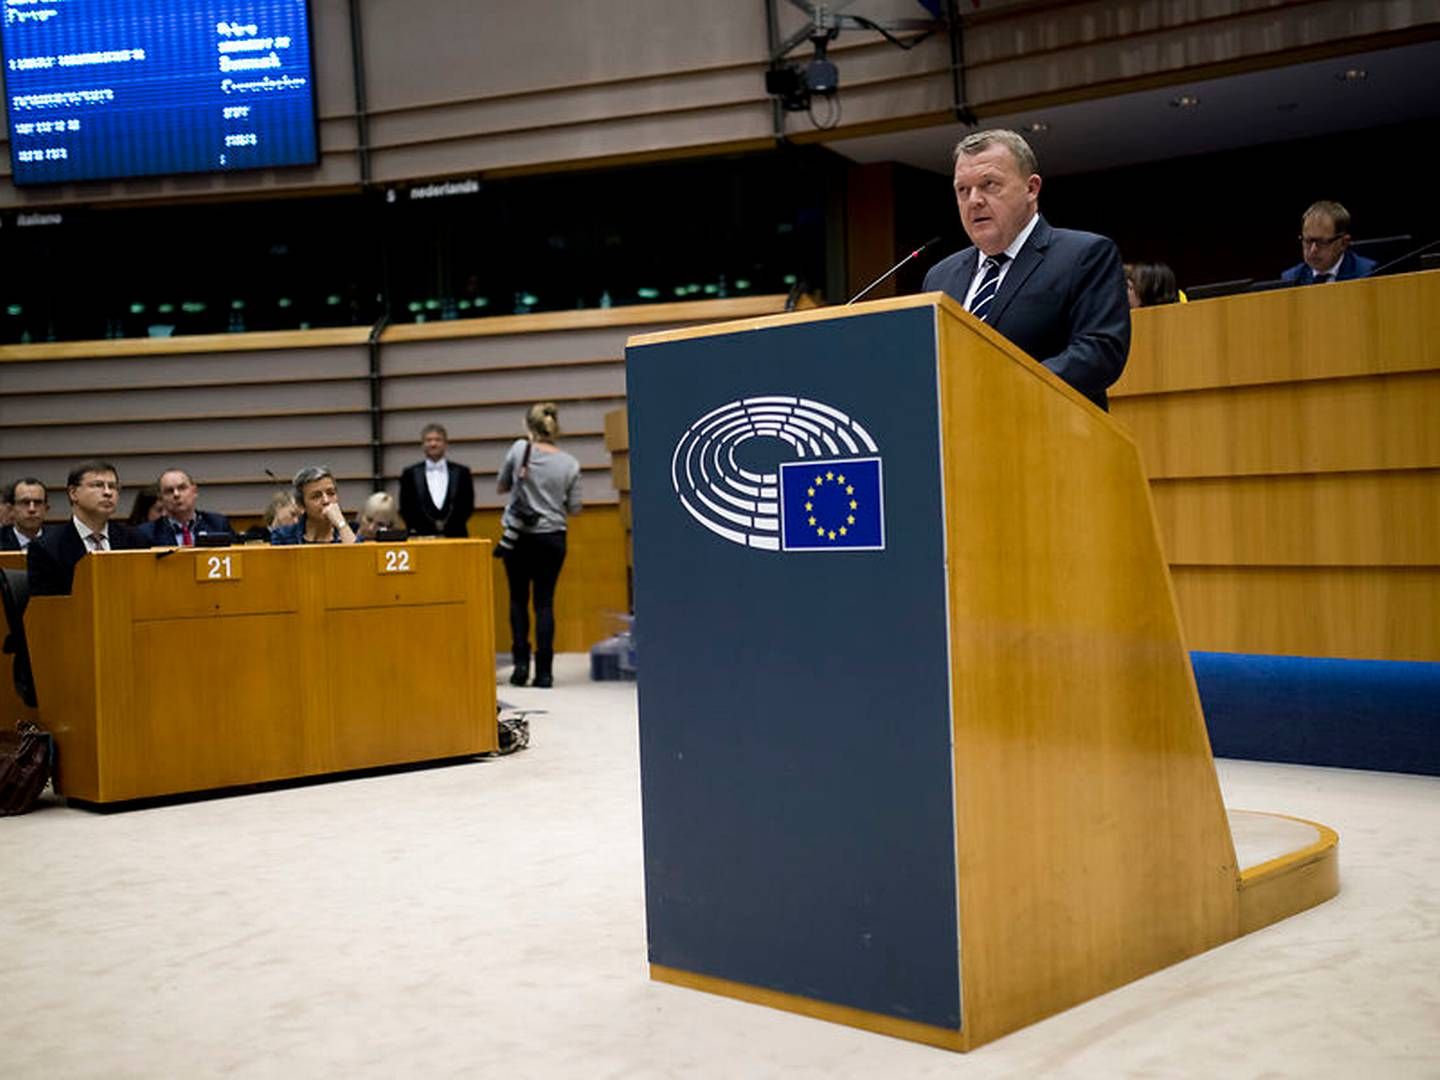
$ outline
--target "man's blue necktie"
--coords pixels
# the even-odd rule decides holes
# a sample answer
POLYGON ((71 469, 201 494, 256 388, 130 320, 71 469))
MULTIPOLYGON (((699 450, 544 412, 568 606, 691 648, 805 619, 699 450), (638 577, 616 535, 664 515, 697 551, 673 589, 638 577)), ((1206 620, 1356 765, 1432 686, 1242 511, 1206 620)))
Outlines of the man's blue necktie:
POLYGON ((1001 268, 1009 257, 1006 253, 1001 253, 986 259, 985 270, 979 289, 976 293, 970 308, 971 314, 980 319, 985 320, 998 289, 1001 268))

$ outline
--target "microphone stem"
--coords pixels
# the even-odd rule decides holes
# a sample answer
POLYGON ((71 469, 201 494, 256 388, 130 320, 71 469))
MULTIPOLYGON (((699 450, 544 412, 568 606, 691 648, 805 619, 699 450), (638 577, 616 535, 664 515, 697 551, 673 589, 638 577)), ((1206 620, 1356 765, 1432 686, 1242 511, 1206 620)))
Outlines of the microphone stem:
POLYGON ((846 306, 854 304, 877 286, 893 275, 910 261, 916 258, 941 238, 937 237, 919 246, 890 268, 875 279, 847 302, 846 306))

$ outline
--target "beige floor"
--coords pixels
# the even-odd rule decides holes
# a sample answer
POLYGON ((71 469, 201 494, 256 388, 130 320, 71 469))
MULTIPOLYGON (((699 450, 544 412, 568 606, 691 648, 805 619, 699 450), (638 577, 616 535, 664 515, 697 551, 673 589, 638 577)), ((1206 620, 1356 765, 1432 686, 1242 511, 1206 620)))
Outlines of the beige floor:
POLYGON ((1335 901, 962 1056, 646 981, 634 685, 587 682, 584 657, 562 657, 556 690, 509 690, 506 699, 551 710, 533 719, 533 748, 510 758, 103 815, 52 805, 28 817, 0 822, 0 1078, 241 1076, 750 1077, 1280 1076, 1382 1078, 1440 1076, 1440 779, 1221 761, 1227 805, 1315 818, 1340 830, 1342 895, 1335 901))

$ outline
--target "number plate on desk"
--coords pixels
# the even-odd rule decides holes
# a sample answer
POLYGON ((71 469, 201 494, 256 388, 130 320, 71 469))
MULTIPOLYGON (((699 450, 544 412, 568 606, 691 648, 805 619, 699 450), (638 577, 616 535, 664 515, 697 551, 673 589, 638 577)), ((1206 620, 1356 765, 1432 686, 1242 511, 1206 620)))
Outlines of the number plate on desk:
POLYGON ((379 574, 414 573, 414 556, 409 548, 377 548, 377 569, 379 574))
POLYGON ((242 576, 241 556, 237 553, 227 552, 222 554, 198 554, 194 560, 196 582, 202 583, 234 581, 240 580, 242 576))

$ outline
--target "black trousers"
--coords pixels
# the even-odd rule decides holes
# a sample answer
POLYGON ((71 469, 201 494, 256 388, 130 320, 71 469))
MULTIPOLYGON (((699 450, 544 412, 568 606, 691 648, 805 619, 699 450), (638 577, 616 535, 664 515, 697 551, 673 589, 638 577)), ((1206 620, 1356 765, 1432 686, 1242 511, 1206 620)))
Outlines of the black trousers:
POLYGON ((515 544, 503 557, 509 587, 510 601, 509 607, 512 638, 512 655, 516 664, 527 663, 530 657, 529 634, 529 611, 532 594, 535 613, 535 653, 543 658, 547 667, 553 652, 554 626, 554 594, 566 553, 566 531, 541 533, 521 533, 515 544))

